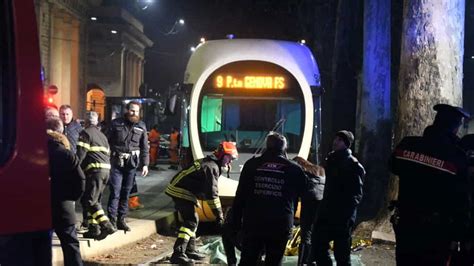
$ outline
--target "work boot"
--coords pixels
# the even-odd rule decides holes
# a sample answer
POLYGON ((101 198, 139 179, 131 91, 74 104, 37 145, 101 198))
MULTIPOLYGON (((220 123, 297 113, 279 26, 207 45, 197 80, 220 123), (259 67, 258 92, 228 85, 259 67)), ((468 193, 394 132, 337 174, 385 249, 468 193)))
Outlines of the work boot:
POLYGON ((125 217, 119 217, 117 221, 117 227, 116 227, 118 230, 131 231, 131 228, 127 225, 125 221, 125 217))
POLYGON ((94 224, 89 224, 88 231, 85 233, 83 235, 84 238, 89 238, 96 239, 101 233, 99 226, 100 225, 94 224))
POLYGON ((188 258, 195 260, 204 260, 206 257, 206 255, 197 251, 196 246, 196 239, 195 237, 191 237, 187 245, 186 251, 185 254, 186 254, 188 258))
POLYGON ((100 240, 102 240, 106 238, 107 236, 112 234, 116 232, 117 230, 112 224, 109 220, 100 223, 100 235, 95 239, 100 240))
POLYGON ((144 208, 144 205, 141 204, 138 196, 132 196, 134 197, 130 197, 128 203, 129 209, 133 211, 134 210, 136 210, 144 208))
POLYGON ((78 234, 83 234, 87 232, 89 228, 88 222, 86 221, 82 222, 81 223, 81 224, 77 226, 76 230, 78 234))
POLYGON ((188 257, 185 253, 186 247, 188 242, 189 241, 183 238, 177 238, 173 248, 173 253, 170 259, 170 263, 175 264, 193 264, 194 262, 192 259, 188 258, 188 257))
POLYGON ((117 221, 116 217, 108 216, 109 220, 109 221, 116 230, 117 228, 117 221))

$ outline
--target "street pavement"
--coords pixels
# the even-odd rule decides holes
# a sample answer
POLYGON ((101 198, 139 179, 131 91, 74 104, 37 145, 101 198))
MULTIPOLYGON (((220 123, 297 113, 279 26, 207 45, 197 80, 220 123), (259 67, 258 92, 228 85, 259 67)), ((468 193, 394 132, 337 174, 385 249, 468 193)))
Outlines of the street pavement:
MULTIPOLYGON (((88 239, 82 238, 82 234, 78 234, 80 242, 80 247, 82 258, 85 259, 102 254, 119 247, 132 243, 156 233, 161 229, 160 226, 167 226, 167 224, 173 216, 174 210, 174 206, 172 200, 163 192, 171 179, 177 172, 176 170, 170 170, 166 164, 159 165, 159 170, 150 170, 149 176, 143 177, 137 174, 137 181, 140 200, 144 208, 129 212, 129 218, 127 218, 127 223, 131 228, 131 232, 118 231, 112 235, 101 241, 96 241, 92 239, 88 239)), ((53 265, 63 265, 63 258, 61 249, 58 238, 54 234, 53 241, 53 265)), ((102 197, 102 207, 106 210, 108 198, 108 187, 102 197)), ((78 221, 82 221, 82 213, 79 205, 76 210, 78 221)))

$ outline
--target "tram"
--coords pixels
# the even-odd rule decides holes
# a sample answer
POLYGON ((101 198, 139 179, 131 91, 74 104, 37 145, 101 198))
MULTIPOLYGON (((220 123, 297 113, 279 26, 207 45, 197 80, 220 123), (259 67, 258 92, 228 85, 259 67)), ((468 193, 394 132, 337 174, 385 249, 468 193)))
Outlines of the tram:
POLYGON ((44 113, 43 88, 40 76, 41 70, 39 44, 34 6, 34 1, 1 1, 0 16, 0 194, 4 202, 3 214, 0 220, 0 265, 51 265, 51 221, 50 188, 46 133, 44 119, 44 113))
POLYGON ((308 158, 312 145, 315 150, 319 144, 320 132, 320 74, 315 60, 310 50, 304 45, 292 42, 256 39, 231 39, 225 40, 208 41, 198 46, 190 59, 185 72, 184 87, 188 89, 188 98, 183 99, 182 114, 183 147, 190 147, 194 159, 202 158, 214 150, 220 141, 226 140, 235 141, 239 152, 238 164, 242 164, 262 149, 265 136, 271 131, 281 132, 288 140, 288 157, 297 156, 308 158))
MULTIPOLYGON (((299 156, 307 159, 311 151, 316 161, 321 136, 320 117, 320 76, 316 61, 309 48, 300 43, 284 41, 257 39, 228 39, 208 41, 199 45, 190 58, 185 73, 183 88, 187 97, 183 97, 181 115, 182 147, 188 147, 194 160, 211 153, 222 140, 235 141, 239 152, 239 158, 232 164, 231 179, 238 180, 242 166, 251 157, 259 154, 264 148, 265 138, 271 130, 284 134, 288 141, 288 158, 299 156)), ((237 183, 221 178, 219 188, 221 198, 234 196, 237 183)))

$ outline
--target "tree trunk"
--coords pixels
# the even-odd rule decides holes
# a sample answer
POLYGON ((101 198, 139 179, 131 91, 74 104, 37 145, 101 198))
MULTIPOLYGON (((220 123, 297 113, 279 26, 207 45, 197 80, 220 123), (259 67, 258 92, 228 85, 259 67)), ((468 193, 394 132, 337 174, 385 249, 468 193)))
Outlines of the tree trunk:
POLYGON ((399 79, 398 109, 395 130, 395 139, 397 143, 404 137, 410 135, 421 135, 425 127, 432 123, 434 116, 433 106, 438 103, 447 103, 459 106, 462 105, 462 79, 465 5, 464 0, 423 1, 417 0, 405 0, 404 18, 399 79))
POLYGON ((364 0, 364 28, 362 82, 358 99, 357 132, 356 146, 358 150, 359 159, 366 169, 366 175, 364 187, 364 197, 359 214, 359 219, 364 220, 374 218, 378 211, 383 207, 389 178, 387 163, 391 148, 391 118, 390 69, 390 45, 391 41, 390 34, 390 0, 364 0))
MULTIPOLYGON (((401 49, 400 66, 398 85, 398 98, 396 120, 394 128, 395 145, 404 137, 411 135, 422 135, 424 128, 433 122, 434 115, 433 106, 438 103, 447 103, 459 106, 462 102, 462 68, 464 33, 464 23, 465 5, 463 0, 424 1, 416 0, 404 0, 404 14, 401 49)), ((391 175, 387 196, 388 201, 398 198, 398 177, 391 175)), ((379 230, 388 230, 388 211, 378 217, 379 230)))

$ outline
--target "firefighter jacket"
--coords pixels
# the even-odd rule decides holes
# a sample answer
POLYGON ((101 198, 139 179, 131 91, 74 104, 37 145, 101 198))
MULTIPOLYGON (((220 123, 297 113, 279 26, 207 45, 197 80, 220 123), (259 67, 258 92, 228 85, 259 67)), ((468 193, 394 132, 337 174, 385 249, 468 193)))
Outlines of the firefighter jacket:
POLYGON ((73 118, 69 124, 65 125, 64 126, 64 135, 66 135, 71 147, 71 151, 76 154, 76 146, 78 141, 79 135, 79 134, 83 129, 81 125, 75 120, 73 118))
POLYGON ((86 128, 80 133, 78 142, 77 147, 77 154, 78 158, 81 163, 81 167, 85 173, 90 173, 96 171, 109 171, 111 167, 110 162, 110 150, 108 141, 106 137, 100 130, 97 126, 91 125, 86 128))
POLYGON ((67 139, 63 134, 48 130, 48 144, 49 162, 51 181, 51 197, 53 227, 63 226, 67 226, 75 224, 76 218, 74 203, 76 201, 80 198, 85 188, 85 179, 83 171, 81 170, 79 161, 74 153, 65 147, 69 145, 67 139))
POLYGON ((113 120, 108 131, 108 139, 112 154, 112 161, 117 158, 121 154, 126 154, 130 155, 128 163, 133 168, 138 167, 139 163, 144 166, 148 166, 149 162, 149 154, 148 137, 145 123, 142 121, 135 123, 130 122, 127 118, 121 117, 113 120))
POLYGON ((365 171, 363 167, 353 155, 350 149, 329 152, 325 162, 326 180, 323 198, 319 215, 318 225, 322 224, 331 226, 335 230, 347 230, 352 228, 356 218, 357 208, 361 201, 363 194, 363 179, 365 175, 365 171))
POLYGON ((405 137, 395 149, 391 156, 390 167, 392 172, 399 176, 398 208, 400 225, 413 228, 431 228, 440 238, 457 239, 465 233, 469 217, 469 199, 467 169, 467 159, 465 153, 457 145, 459 140, 454 134, 430 125, 425 129, 423 137, 405 137))
POLYGON ((198 206, 198 199, 206 201, 218 220, 223 220, 223 215, 220 200, 218 194, 218 179, 221 173, 217 161, 209 156, 208 155, 205 159, 194 161, 190 167, 181 171, 172 178, 165 192, 170 197, 183 199, 192 202, 198 206))
POLYGON ((241 173, 237 190, 232 209, 234 213, 232 223, 236 231, 240 229, 240 224, 245 232, 254 234, 263 235, 284 234, 289 233, 293 226, 295 210, 299 197, 305 197, 308 192, 308 179, 301 167, 294 162, 287 159, 282 155, 274 152, 266 151, 262 156, 253 158, 246 162, 241 173))

